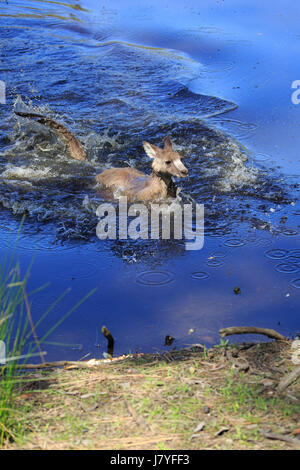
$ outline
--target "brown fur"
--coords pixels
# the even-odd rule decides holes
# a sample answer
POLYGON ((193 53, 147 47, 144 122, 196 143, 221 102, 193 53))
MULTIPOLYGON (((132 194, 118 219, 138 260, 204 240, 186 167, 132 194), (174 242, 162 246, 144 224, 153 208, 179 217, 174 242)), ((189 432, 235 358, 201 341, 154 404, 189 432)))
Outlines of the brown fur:
POLYGON ((153 159, 152 166, 153 171, 151 175, 147 175, 133 168, 114 168, 106 170, 96 176, 96 180, 100 182, 106 187, 114 191, 119 189, 123 193, 129 198, 144 201, 170 196, 174 197, 176 194, 175 186, 172 180, 172 176, 179 177, 187 177, 188 171, 181 161, 181 157, 173 148, 172 142, 169 137, 165 137, 163 149, 147 142, 143 142, 144 148, 148 156, 153 159))
MULTIPOLYGON (((173 149, 173 145, 169 137, 165 137, 164 142, 164 148, 162 149, 148 142, 143 142, 144 149, 147 154, 152 160, 152 175, 147 175, 133 168, 113 168, 105 170, 96 177, 97 182, 100 182, 105 187, 113 191, 119 190, 129 198, 143 201, 176 196, 176 188, 172 180, 172 176, 177 177, 187 177, 188 171, 181 161, 182 157, 173 149)), ((54 130, 66 143, 71 156, 77 160, 86 160, 86 153, 82 145, 76 137, 63 125, 50 118, 38 114, 19 112, 14 111, 17 115, 34 119, 38 122, 47 126, 54 130)))
POLYGON ((40 123, 49 127, 57 133, 59 137, 64 140, 72 157, 77 160, 82 160, 82 161, 86 160, 86 153, 82 145, 78 139, 63 125, 50 118, 34 113, 20 112, 15 111, 15 115, 16 114, 22 117, 27 117, 35 120, 40 123))

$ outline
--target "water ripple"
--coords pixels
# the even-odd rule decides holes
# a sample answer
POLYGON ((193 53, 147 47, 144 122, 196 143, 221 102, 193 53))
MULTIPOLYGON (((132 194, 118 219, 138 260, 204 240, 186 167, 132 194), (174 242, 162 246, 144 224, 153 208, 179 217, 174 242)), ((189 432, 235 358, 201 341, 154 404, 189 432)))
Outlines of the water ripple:
POLYGON ((212 267, 220 267, 224 265, 224 262, 222 260, 218 259, 211 259, 206 262, 207 266, 212 267))
POLYGON ((288 254, 288 251, 283 249, 273 249, 265 252, 265 256, 272 259, 281 259, 285 258, 288 254))
POLYGON ((198 280, 202 280, 206 279, 210 277, 208 273, 199 271, 200 272, 195 272, 191 273, 191 277, 194 279, 198 280))
POLYGON ((295 265, 297 264, 287 263, 283 263, 278 265, 277 265, 275 269, 279 272, 286 273, 295 273, 299 271, 299 266, 295 265))
POLYGON ((160 286, 168 284, 174 280, 174 274, 171 273, 167 271, 146 271, 141 273, 137 275, 136 281, 138 284, 150 286, 160 286))
POLYGON ((227 253, 224 251, 216 250, 218 251, 214 251, 211 255, 213 257, 218 258, 222 258, 227 256, 227 253))
POLYGON ((245 245, 245 242, 243 240, 236 238, 231 238, 233 239, 229 239, 224 242, 224 245, 231 247, 239 247, 245 245))
POLYGON ((286 229, 288 230, 284 230, 282 233, 287 236, 294 236, 298 235, 298 231, 291 229, 286 229))
POLYGON ((291 251, 290 250, 290 255, 296 258, 299 258, 300 260, 300 249, 296 249, 291 251))
POLYGON ((300 278, 296 279, 291 281, 292 286, 298 289, 300 288, 300 278))

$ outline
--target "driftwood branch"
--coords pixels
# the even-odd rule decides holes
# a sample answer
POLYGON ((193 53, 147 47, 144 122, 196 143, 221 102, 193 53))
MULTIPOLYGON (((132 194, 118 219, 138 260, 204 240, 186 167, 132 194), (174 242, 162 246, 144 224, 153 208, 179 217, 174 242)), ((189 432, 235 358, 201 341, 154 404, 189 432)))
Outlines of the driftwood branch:
POLYGON ((275 433, 260 431, 260 434, 266 438, 269 439, 274 440, 278 440, 290 443, 291 444, 298 446, 300 449, 300 439, 294 438, 287 436, 275 433))
POLYGON ((228 327, 230 328, 226 328, 219 330, 219 332, 221 337, 225 337, 230 335, 239 334, 259 334, 264 335, 272 339, 274 339, 282 341, 288 341, 288 339, 279 333, 272 329, 263 328, 255 327, 228 327))
POLYGON ((280 381, 277 388, 277 392, 280 393, 282 392, 290 385, 296 380, 300 377, 300 366, 298 366, 289 373, 284 376, 280 381))

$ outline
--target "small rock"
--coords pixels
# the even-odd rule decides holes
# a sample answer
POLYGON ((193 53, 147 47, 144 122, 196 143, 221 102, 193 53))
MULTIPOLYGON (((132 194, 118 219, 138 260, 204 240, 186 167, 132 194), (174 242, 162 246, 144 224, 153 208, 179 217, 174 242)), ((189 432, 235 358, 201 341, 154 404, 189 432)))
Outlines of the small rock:
POLYGON ((209 414, 210 412, 210 407, 209 406, 205 406, 203 407, 203 411, 205 414, 209 414))
POLYGON ((203 421, 199 423, 193 431, 193 433, 197 433, 203 430, 205 426, 205 422, 203 421))

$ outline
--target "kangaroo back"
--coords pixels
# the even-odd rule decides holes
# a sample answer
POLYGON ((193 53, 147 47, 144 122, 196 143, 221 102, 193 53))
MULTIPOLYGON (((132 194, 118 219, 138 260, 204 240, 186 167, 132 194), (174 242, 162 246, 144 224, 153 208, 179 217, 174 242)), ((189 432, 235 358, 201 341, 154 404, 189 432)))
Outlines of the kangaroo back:
POLYGON ((24 112, 14 111, 16 115, 33 119, 38 122, 52 129, 65 142, 71 155, 74 159, 83 161, 87 159, 85 150, 83 146, 79 140, 63 125, 52 119, 39 114, 31 113, 24 112))

